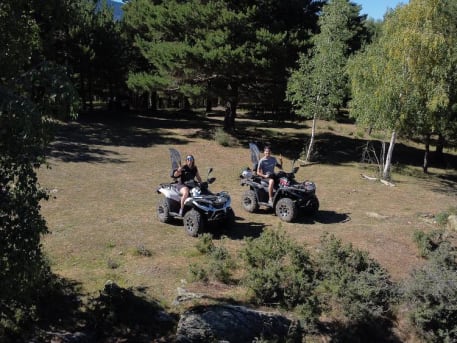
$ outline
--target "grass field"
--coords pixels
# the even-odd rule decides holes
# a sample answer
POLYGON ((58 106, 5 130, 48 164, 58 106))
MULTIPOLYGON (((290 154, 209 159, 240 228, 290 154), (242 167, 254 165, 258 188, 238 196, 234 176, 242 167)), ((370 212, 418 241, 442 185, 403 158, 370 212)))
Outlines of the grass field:
POLYGON ((368 138, 351 124, 320 122, 318 126, 317 148, 319 155, 318 163, 302 166, 297 175, 298 180, 309 179, 315 181, 321 206, 318 215, 293 223, 284 223, 267 210, 256 214, 244 212, 239 202, 244 189, 239 184, 239 173, 243 167, 251 165, 248 144, 252 140, 261 145, 268 140, 273 146, 273 155, 283 154, 285 168, 289 169, 301 150, 310 132, 309 123, 275 123, 238 117, 235 138, 230 147, 223 147, 214 140, 213 133, 222 123, 222 118, 176 114, 169 112, 154 116, 130 115, 114 117, 101 114, 81 117, 78 122, 61 123, 56 139, 49 152, 49 168, 39 169, 39 183, 50 190, 52 198, 42 204, 42 211, 51 233, 44 237, 43 244, 55 273, 80 285, 83 292, 90 294, 101 289, 107 280, 112 280, 124 287, 141 287, 167 307, 171 306, 184 279, 189 289, 221 298, 243 299, 245 292, 241 286, 216 284, 189 283, 189 264, 203 262, 195 247, 197 239, 188 237, 180 223, 162 224, 156 219, 155 206, 159 198, 156 189, 159 183, 169 181, 170 161, 168 147, 174 147, 184 155, 192 152, 201 171, 214 166, 213 176, 218 179, 211 187, 212 191, 227 190, 231 193, 236 222, 230 230, 215 233, 215 242, 223 244, 235 255, 243 247, 243 237, 258 237, 265 228, 283 227, 291 238, 307 246, 311 252, 318 248, 320 236, 329 232, 367 252, 387 269, 396 281, 405 278, 412 269, 421 263, 417 248, 412 239, 413 232, 418 229, 426 231, 436 228, 433 216, 451 207, 457 207, 457 188, 454 155, 446 154, 453 169, 430 168, 430 175, 422 175, 419 166, 422 160, 421 146, 401 142, 395 147, 394 160, 395 166, 403 166, 402 173, 393 173, 394 188, 361 178, 361 173, 373 175, 369 170, 362 169, 359 163, 362 148, 368 138))

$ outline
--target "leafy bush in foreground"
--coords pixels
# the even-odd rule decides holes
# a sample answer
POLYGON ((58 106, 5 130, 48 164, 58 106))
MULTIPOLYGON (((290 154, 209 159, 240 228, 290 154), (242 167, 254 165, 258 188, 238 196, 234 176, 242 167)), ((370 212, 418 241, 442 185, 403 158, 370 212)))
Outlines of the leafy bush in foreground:
POLYGON ((189 266, 189 270, 192 280, 197 281, 202 281, 207 282, 210 276, 217 280, 224 283, 228 283, 231 281, 232 271, 236 265, 228 251, 224 246, 216 246, 213 241, 211 234, 205 233, 199 237, 199 239, 196 245, 197 250, 202 254, 204 254, 208 256, 207 266, 200 265, 194 263, 189 266))
POLYGON ((343 316, 348 321, 354 323, 374 323, 377 319, 382 318, 389 313, 391 304, 396 298, 396 290, 387 272, 375 261, 368 257, 367 253, 353 248, 352 245, 343 245, 341 241, 328 233, 321 238, 321 250, 317 257, 317 262, 320 269, 318 292, 321 302, 328 305, 327 310, 343 316))
POLYGON ((412 273, 411 278, 404 284, 403 291, 403 299, 408 308, 411 321, 421 335, 425 338, 427 342, 453 342, 457 341, 457 270, 456 249, 447 242, 439 245, 439 247, 428 255, 429 259, 427 264, 421 268, 416 270, 412 273))
POLYGON ((244 281, 246 286, 253 291, 256 301, 263 304, 275 304, 290 309, 298 305, 302 306, 299 312, 308 313, 312 317, 318 313, 318 307, 314 295, 314 269, 308 252, 291 242, 282 230, 266 230, 258 239, 246 239, 246 246, 242 252, 242 258, 246 266, 246 275, 244 281))

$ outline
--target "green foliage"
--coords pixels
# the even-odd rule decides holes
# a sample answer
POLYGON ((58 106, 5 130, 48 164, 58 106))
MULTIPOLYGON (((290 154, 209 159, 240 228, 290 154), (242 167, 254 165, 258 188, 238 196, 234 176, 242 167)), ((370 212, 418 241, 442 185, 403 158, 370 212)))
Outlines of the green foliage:
POLYGON ((390 306, 396 298, 396 290, 387 273, 377 262, 369 258, 367 253, 355 249, 350 245, 343 245, 341 240, 332 235, 326 234, 321 239, 321 249, 318 254, 317 261, 320 271, 318 291, 321 303, 329 305, 327 310, 332 310, 346 318, 349 322, 356 323, 376 324, 376 321, 387 315, 390 311, 390 306))
POLYGON ((291 242, 282 230, 265 230, 260 237, 256 239, 246 239, 246 246, 243 250, 241 255, 246 267, 246 275, 244 279, 244 284, 253 291, 255 297, 255 301, 262 304, 276 304, 289 309, 293 308, 299 304, 309 309, 306 313, 312 314, 308 319, 312 321, 318 313, 318 308, 313 294, 314 288, 314 269, 307 251, 291 242))
POLYGON ((214 132, 214 138, 216 142, 222 146, 227 147, 233 146, 235 143, 235 138, 221 128, 217 128, 214 132))
POLYGON ((194 263, 193 263, 189 265, 189 269, 190 277, 192 281, 201 281, 206 282, 209 280, 208 271, 201 265, 194 263))
POLYGON ((236 267, 235 263, 232 258, 228 251, 225 247, 221 246, 222 247, 215 247, 210 253, 209 257, 210 259, 208 271, 210 276, 211 275, 217 280, 224 283, 229 283, 232 279, 232 270, 236 267))
POLYGON ((451 215, 456 215, 457 213, 457 208, 455 207, 451 207, 446 210, 437 214, 435 217, 436 223, 442 227, 444 227, 447 223, 448 217, 451 215))
POLYGON ((134 254, 138 256, 151 257, 152 255, 152 254, 151 250, 142 244, 136 246, 134 253, 134 254))
POLYGON ((39 46, 39 28, 37 24, 33 19, 26 1, 3 0, 0 4, 0 45, 4 53, 0 54, 0 79, 4 77, 8 79, 14 76, 26 66, 30 63, 30 60, 33 53, 39 46))
POLYGON ((190 264, 189 269, 192 280, 202 281, 206 282, 211 277, 218 281, 225 283, 231 282, 232 278, 232 270, 237 266, 228 251, 224 246, 216 246, 213 242, 211 234, 205 233, 200 235, 196 247, 199 252, 206 255, 208 259, 206 265, 190 264))
POLYGON ((325 5, 319 20, 320 33, 313 37, 314 46, 310 55, 302 54, 298 61, 298 69, 293 70, 288 81, 286 96, 287 100, 291 103, 298 114, 307 118, 333 118, 343 103, 344 99, 347 95, 347 81, 345 73, 345 67, 350 51, 350 42, 363 26, 359 17, 360 6, 353 4, 346 0, 334 0, 325 5))
POLYGON ((409 136, 420 135, 424 136, 438 132, 452 140, 455 135, 454 107, 456 99, 455 83, 456 67, 455 69, 457 28, 454 18, 456 12, 455 3, 451 1, 412 1, 408 4, 399 7, 387 16, 377 39, 349 62, 348 70, 351 80, 352 97, 350 114, 363 126, 378 129, 397 130, 400 134, 409 136))
POLYGON ((32 5, 40 5, 25 0, 17 2, 5 1, 0 4, 0 42, 7 52, 0 57, 0 230, 0 326, 0 334, 17 331, 34 318, 36 301, 40 293, 46 285, 49 274, 49 266, 42 253, 40 239, 48 230, 44 219, 40 213, 40 202, 47 199, 48 195, 38 184, 36 170, 44 161, 45 150, 52 137, 52 118, 62 118, 76 115, 77 95, 64 68, 43 60, 41 54, 40 30, 47 26, 37 21, 32 5))
POLYGON ((213 249, 214 251, 215 246, 212 239, 212 235, 209 233, 204 233, 201 235, 199 235, 198 240, 196 244, 196 247, 199 252, 203 254, 209 254, 213 249))
POLYGON ((261 98, 277 108, 283 99, 286 69, 294 63, 300 50, 307 42, 310 32, 314 31, 320 2, 308 0, 287 0, 279 2, 270 0, 236 1, 217 0, 208 2, 199 0, 183 1, 169 0, 157 2, 142 0, 128 1, 124 8, 124 22, 126 31, 144 62, 129 74, 128 86, 141 90, 175 92, 188 97, 200 96, 209 93, 217 96, 229 103, 234 115, 242 92, 246 92, 249 97, 261 98))
POLYGON ((413 241, 417 244, 419 251, 421 257, 427 257, 437 249, 441 244, 445 242, 444 235, 445 231, 441 229, 439 230, 434 230, 428 233, 420 230, 416 230, 413 235, 413 241))
POLYGON ((414 271, 409 279, 403 284, 402 293, 404 302, 408 309, 411 322, 427 342, 453 342, 457 340, 457 268, 456 249, 448 242, 444 242, 434 251, 429 253, 429 259, 426 265, 414 271))

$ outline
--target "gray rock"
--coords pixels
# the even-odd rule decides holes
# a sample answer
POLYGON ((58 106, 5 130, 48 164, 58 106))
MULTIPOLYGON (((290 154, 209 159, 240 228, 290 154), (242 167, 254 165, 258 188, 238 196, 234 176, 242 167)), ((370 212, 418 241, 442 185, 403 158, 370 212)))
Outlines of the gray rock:
POLYGON ((212 342, 230 342, 235 343, 252 342, 258 339, 273 339, 277 342, 301 342, 300 330, 298 321, 294 321, 278 314, 257 311, 240 306, 224 305, 212 305, 210 306, 199 306, 191 309, 182 314, 178 324, 177 333, 177 342, 183 343, 212 342))
POLYGON ((447 229, 450 231, 457 231, 457 215, 450 215, 447 219, 447 229))

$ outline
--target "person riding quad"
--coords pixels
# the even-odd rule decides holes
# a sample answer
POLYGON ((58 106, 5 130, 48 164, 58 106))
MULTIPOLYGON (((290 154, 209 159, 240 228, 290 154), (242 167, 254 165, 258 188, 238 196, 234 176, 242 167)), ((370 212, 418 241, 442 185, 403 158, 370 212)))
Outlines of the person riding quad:
POLYGON ((183 215, 184 204, 186 199, 189 197, 189 193, 190 189, 186 182, 192 181, 196 178, 198 182, 202 183, 202 180, 197 167, 195 163, 195 158, 191 155, 186 156, 186 165, 178 167, 177 169, 173 170, 172 175, 174 178, 178 178, 178 189, 181 195, 181 206, 179 212, 179 216, 183 215))
POLYGON ((273 204, 273 192, 275 180, 274 176, 274 172, 275 166, 282 170, 282 154, 279 158, 279 164, 275 157, 271 156, 271 150, 270 146, 264 146, 264 157, 259 161, 257 169, 257 175, 267 180, 268 180, 268 187, 269 199, 268 203, 271 207, 273 204))

